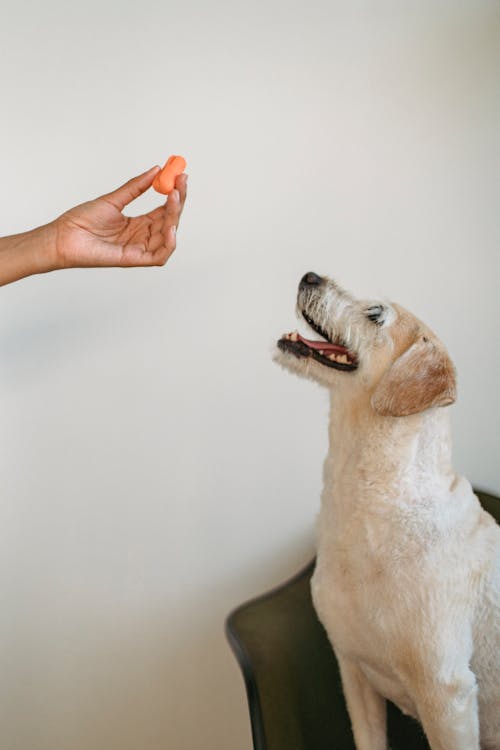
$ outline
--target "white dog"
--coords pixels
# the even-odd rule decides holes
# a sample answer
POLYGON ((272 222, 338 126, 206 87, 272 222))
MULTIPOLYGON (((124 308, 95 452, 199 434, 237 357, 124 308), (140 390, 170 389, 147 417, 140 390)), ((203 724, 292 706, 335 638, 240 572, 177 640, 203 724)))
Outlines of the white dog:
POLYGON ((313 340, 296 333, 284 335, 278 342, 277 362, 326 386, 331 390, 330 449, 325 463, 321 513, 319 517, 317 566, 312 581, 313 602, 336 652, 357 750, 386 750, 386 698, 422 723, 432 750, 500 750, 500 527, 481 507, 467 480, 455 474, 451 461, 451 441, 447 406, 456 399, 455 369, 440 341, 426 326, 397 304, 357 301, 330 280, 309 272, 299 283, 298 312, 317 335, 313 340))

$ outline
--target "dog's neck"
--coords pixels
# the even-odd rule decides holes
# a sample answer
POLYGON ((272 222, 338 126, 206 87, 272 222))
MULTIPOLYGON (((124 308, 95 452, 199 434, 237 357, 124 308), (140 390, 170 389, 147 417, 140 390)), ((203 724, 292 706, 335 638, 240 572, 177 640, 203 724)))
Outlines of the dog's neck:
POLYGON ((434 408, 417 415, 396 418, 379 416, 373 410, 367 398, 362 398, 355 403, 343 399, 342 395, 332 391, 329 433, 330 449, 325 468, 325 494, 330 491, 336 495, 359 494, 388 501, 392 498, 414 500, 416 496, 448 494, 456 479, 451 457, 451 439, 449 417, 446 408, 434 408))

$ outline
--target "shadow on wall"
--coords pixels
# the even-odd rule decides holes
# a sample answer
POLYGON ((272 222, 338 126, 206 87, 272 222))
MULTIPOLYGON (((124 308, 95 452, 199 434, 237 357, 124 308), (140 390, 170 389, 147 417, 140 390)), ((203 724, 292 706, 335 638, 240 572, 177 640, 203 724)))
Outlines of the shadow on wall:
POLYGON ((84 612, 54 645, 37 656, 30 675, 19 675, 14 654, 2 684, 10 686, 3 698, 0 713, 4 746, 12 750, 49 750, 66 747, 75 750, 86 750, 90 747, 123 750, 158 750, 162 748, 219 750, 250 749, 252 745, 243 679, 224 636, 224 620, 230 610, 245 600, 277 585, 300 569, 313 555, 312 531, 263 560, 258 567, 228 578, 225 585, 205 590, 202 596, 183 597, 183 607, 174 607, 175 616, 169 612, 168 601, 157 608, 128 618, 121 615, 115 624, 99 620, 99 612, 84 612))

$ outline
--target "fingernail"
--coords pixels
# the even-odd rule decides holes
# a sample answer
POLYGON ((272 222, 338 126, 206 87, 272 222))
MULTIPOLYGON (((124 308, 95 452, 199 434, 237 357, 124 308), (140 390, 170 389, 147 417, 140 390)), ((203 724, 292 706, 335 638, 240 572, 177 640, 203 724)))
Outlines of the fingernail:
POLYGON ((177 229, 175 225, 174 226, 173 224, 171 228, 174 235, 175 237, 176 235, 176 233, 177 229))

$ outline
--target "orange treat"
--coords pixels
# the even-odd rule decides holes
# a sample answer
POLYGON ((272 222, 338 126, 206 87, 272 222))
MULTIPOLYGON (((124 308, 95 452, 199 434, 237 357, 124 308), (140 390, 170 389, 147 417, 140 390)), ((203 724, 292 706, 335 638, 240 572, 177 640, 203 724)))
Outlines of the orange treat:
POLYGON ((181 156, 173 155, 170 156, 162 170, 158 173, 153 182, 152 187, 158 192, 167 195, 174 189, 176 177, 184 172, 186 165, 186 160, 181 156))

